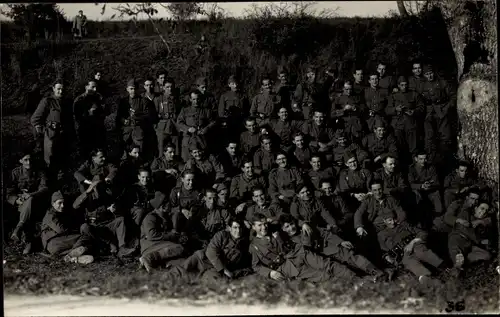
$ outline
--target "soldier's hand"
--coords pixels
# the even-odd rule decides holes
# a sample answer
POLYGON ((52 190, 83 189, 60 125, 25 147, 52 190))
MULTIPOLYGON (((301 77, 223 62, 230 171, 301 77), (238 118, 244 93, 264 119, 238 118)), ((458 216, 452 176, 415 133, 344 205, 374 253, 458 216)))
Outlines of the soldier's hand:
POLYGON ((383 258, 387 261, 387 262, 393 264, 393 266, 396 262, 395 258, 392 257, 388 255, 383 258))
POLYGON ((24 192, 25 193, 21 194, 21 197, 24 201, 30 199, 28 198, 32 197, 30 193, 24 192))
POLYGON ((411 253, 413 250, 414 245, 413 241, 409 243, 404 247, 404 252, 407 254, 411 254, 411 253))
POLYGON ((297 104, 293 104, 292 106, 292 110, 295 112, 300 112, 301 111, 297 104))
POLYGON ((356 193, 358 194, 354 194, 354 196, 357 200, 361 202, 362 201, 363 201, 366 195, 361 193, 356 193))
POLYGON ((284 280, 284 277, 280 272, 272 270, 270 273, 270 278, 277 281, 281 281, 284 280))
POLYGON ((349 104, 347 104, 344 106, 344 110, 351 110, 352 108, 353 107, 349 104))
POLYGON ((130 120, 128 119, 124 119, 124 125, 128 125, 130 122, 130 120))
POLYGON ((36 133, 39 134, 43 134, 43 127, 41 126, 35 126, 36 133))
POLYGON ((108 184, 112 183, 111 182, 111 179, 109 178, 105 178, 105 182, 108 184))
POLYGON ((238 214, 243 211, 246 205, 245 203, 242 203, 238 205, 235 210, 236 214, 238 214))
POLYGON ((481 239, 481 244, 486 245, 490 244, 489 243, 489 240, 485 239, 483 239, 482 241, 481 239))
POLYGON ((342 246, 348 249, 352 249, 354 248, 353 244, 349 241, 343 241, 341 242, 341 246, 342 246))
POLYGON ((469 187, 465 186, 467 187, 462 188, 459 192, 459 193, 463 193, 467 191, 468 189, 469 191, 469 187))
POLYGON ((375 114, 374 110, 370 110, 369 112, 369 116, 374 116, 375 114))
POLYGON ((189 129, 188 127, 188 132, 191 133, 195 133, 196 132, 196 128, 192 127, 190 127, 189 129))
POLYGON ((377 156, 374 160, 375 163, 379 161, 381 158, 380 154, 379 156, 377 156))
POLYGON ((175 176, 178 174, 176 170, 174 169, 166 169, 165 172, 169 174, 171 174, 175 176))
POLYGON ((401 105, 397 105, 396 107, 396 111, 398 112, 401 112, 403 108, 401 105))
POLYGON ((24 200, 20 197, 16 199, 16 204, 20 206, 21 205, 24 203, 24 200))
POLYGON ((224 275, 230 279, 232 279, 234 277, 233 273, 226 269, 224 269, 223 272, 224 275))
POLYGON ((285 199, 284 195, 280 195, 279 194, 278 199, 283 200, 285 199))
POLYGON ((399 89, 397 88, 393 88, 393 91, 392 92, 394 93, 399 91, 399 89))
POLYGON ((311 235, 312 231, 312 228, 306 223, 305 222, 302 226, 302 228, 303 232, 307 235, 311 235))
POLYGON ((111 204, 107 209, 108 210, 113 213, 117 212, 116 211, 116 207, 115 204, 111 204))
POLYGON ((414 110, 410 109, 411 110, 407 110, 406 113, 407 115, 412 116, 414 114, 414 110))
POLYGON ((470 227, 470 225, 469 221, 459 218, 457 218, 456 221, 456 223, 460 224, 466 227, 470 227))
POLYGON ((471 222, 473 228, 475 228, 479 225, 482 225, 483 223, 483 221, 479 219, 477 220, 475 220, 471 222))
POLYGON ((366 236, 368 234, 364 228, 360 227, 359 226, 356 230, 357 235, 361 237, 362 236, 366 236))

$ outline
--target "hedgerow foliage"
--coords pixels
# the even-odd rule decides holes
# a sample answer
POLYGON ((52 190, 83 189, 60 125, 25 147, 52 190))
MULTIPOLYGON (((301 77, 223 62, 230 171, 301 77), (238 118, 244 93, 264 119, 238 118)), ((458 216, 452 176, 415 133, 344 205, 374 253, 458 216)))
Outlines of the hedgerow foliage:
POLYGON ((300 80, 305 64, 313 63, 319 67, 336 67, 344 77, 351 76, 353 65, 360 65, 367 70, 374 67, 379 60, 384 60, 395 75, 408 72, 411 66, 408 62, 414 59, 433 62, 448 77, 453 77, 456 72, 454 57, 448 38, 438 33, 431 19, 427 17, 404 19, 397 17, 385 18, 305 18, 229 19, 214 21, 155 21, 167 32, 163 34, 171 48, 170 55, 149 21, 125 22, 91 22, 89 26, 89 39, 83 42, 63 41, 56 43, 16 43, 15 26, 11 24, 2 24, 2 65, 3 82, 2 89, 4 115, 22 112, 22 99, 27 89, 38 80, 43 87, 49 85, 56 76, 63 76, 66 81, 68 93, 73 96, 83 91, 84 81, 91 77, 93 71, 100 69, 109 85, 113 96, 108 102, 112 103, 123 91, 127 78, 131 76, 141 79, 155 74, 158 69, 165 68, 181 87, 190 88, 196 77, 203 75, 209 78, 209 89, 218 96, 227 89, 226 82, 229 75, 234 74, 239 77, 245 90, 251 95, 259 89, 259 79, 265 73, 275 75, 278 68, 285 65, 295 77, 291 80, 300 80), (206 43, 200 43, 201 34, 205 35, 206 43))

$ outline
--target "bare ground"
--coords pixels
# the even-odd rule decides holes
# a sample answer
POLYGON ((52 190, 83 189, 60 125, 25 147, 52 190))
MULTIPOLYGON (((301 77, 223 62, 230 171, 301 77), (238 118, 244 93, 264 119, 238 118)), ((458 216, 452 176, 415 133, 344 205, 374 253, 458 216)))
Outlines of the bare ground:
MULTIPOLYGON (((65 263, 59 259, 53 259, 39 253, 28 256, 22 256, 18 245, 4 243, 4 286, 5 298, 20 295, 24 298, 34 295, 64 295, 92 297, 96 299, 105 297, 135 299, 159 301, 164 299, 187 300, 191 303, 210 303, 214 305, 263 305, 270 306, 281 305, 299 310, 305 307, 313 307, 317 309, 345 309, 369 312, 379 312, 385 310, 411 312, 444 312, 448 301, 465 300, 465 312, 475 313, 497 311, 499 307, 499 276, 495 269, 498 259, 489 264, 481 264, 466 271, 466 278, 460 282, 452 279, 444 273, 439 278, 444 282, 442 286, 424 292, 413 277, 404 271, 393 283, 382 282, 355 287, 339 283, 313 285, 301 282, 277 283, 252 276, 229 283, 223 281, 216 284, 197 280, 177 280, 166 276, 166 270, 159 270, 150 275, 139 269, 137 260, 121 260, 111 257, 98 258, 96 262, 86 266, 65 263)), ((31 138, 31 132, 24 116, 2 117, 2 166, 5 173, 15 164, 20 144, 31 138)))

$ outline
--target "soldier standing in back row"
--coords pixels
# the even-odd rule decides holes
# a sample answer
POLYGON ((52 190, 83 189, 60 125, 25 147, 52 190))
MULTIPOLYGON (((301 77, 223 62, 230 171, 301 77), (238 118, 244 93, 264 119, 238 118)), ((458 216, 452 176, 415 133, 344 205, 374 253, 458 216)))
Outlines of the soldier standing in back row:
POLYGON ((176 125, 177 117, 181 109, 181 105, 177 95, 174 93, 175 85, 173 78, 168 78, 164 80, 164 85, 162 88, 162 94, 157 95, 153 100, 158 117, 158 122, 156 126, 156 132, 158 147, 158 157, 162 157, 164 150, 164 145, 168 142, 174 144, 176 155, 180 155, 179 142, 179 134, 176 125))
POLYGON ((292 103, 292 109, 297 117, 296 119, 306 120, 310 119, 312 114, 313 106, 319 106, 321 103, 321 96, 322 88, 319 82, 317 82, 316 75, 317 69, 313 66, 311 66, 306 69, 306 79, 304 82, 297 85, 294 95, 294 99, 292 103))

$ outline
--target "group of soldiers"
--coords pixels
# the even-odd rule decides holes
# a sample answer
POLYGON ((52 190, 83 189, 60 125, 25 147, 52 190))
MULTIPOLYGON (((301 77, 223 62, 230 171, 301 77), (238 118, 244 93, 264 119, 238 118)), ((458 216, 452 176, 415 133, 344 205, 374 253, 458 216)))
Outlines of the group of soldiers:
POLYGON ((341 80, 335 70, 329 69, 320 83, 315 66, 307 67, 305 80, 293 86, 285 69, 279 69, 276 86, 270 76, 262 77, 260 93, 249 99, 233 75, 227 80, 228 90, 217 100, 207 89, 207 79, 199 78, 188 94, 180 95, 173 79, 164 71, 141 82, 144 92, 140 93, 138 82, 133 79, 126 81, 126 94, 116 105, 114 128, 119 142, 111 143, 105 120, 112 108, 103 101, 107 94, 99 72, 85 83, 85 91, 71 103, 65 102, 63 82, 55 81, 50 95, 43 97, 31 117, 36 137, 43 145, 43 162, 37 162, 30 146, 19 157, 20 166, 14 169, 6 198, 19 212, 19 221, 11 236, 13 240, 24 240, 26 254, 32 251, 36 220, 42 218, 41 237, 44 251, 69 262, 90 263, 100 254, 112 253, 120 257, 139 257, 139 264, 148 271, 169 265, 172 260, 185 258, 184 262, 168 269, 174 274, 233 279, 254 273, 275 280, 303 280, 318 282, 340 278, 348 281, 361 274, 370 280, 391 279, 398 268, 405 267, 423 284, 437 282, 433 275, 447 268, 459 275, 465 265, 481 260, 488 261, 495 250, 492 226, 497 199, 489 188, 474 176, 469 162, 452 160, 456 135, 456 96, 449 84, 435 75, 432 66, 414 62, 411 77, 387 75, 384 62, 369 74, 366 85, 362 68, 353 69, 352 78, 341 80), (80 191, 78 198, 71 198, 60 190, 68 169, 69 155, 75 146, 84 161, 73 175, 80 191), (108 160, 108 148, 117 146, 120 160, 108 160), (446 250, 438 254, 444 244, 446 250))

